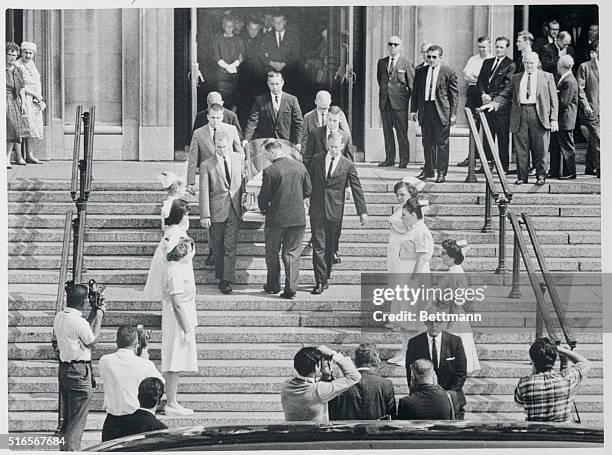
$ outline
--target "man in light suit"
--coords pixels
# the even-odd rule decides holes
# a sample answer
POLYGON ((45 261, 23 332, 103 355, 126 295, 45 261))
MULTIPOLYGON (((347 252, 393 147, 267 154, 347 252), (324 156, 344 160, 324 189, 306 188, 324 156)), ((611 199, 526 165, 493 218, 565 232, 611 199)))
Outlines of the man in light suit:
POLYGON ((427 58, 430 64, 421 68, 416 72, 411 102, 411 109, 413 121, 418 120, 421 127, 425 161, 424 169, 417 177, 423 180, 434 176, 434 164, 437 168, 437 183, 444 183, 448 167, 450 127, 455 124, 458 101, 457 77, 455 72, 447 66, 442 64, 443 48, 437 45, 431 45, 427 52, 427 58))
POLYGON ((599 41, 594 41, 589 46, 590 56, 591 60, 581 64, 578 69, 577 76, 579 91, 579 112, 581 124, 587 127, 589 133, 588 137, 589 146, 587 152, 587 163, 590 160, 594 169, 591 173, 589 169, 585 170, 585 174, 595 175, 600 179, 600 118, 599 95, 599 41))
MULTIPOLYGON (((484 61, 476 85, 481 101, 480 106, 495 100, 499 101, 502 98, 508 98, 512 89, 511 84, 511 79, 515 69, 515 65, 511 59, 506 56, 511 41, 505 37, 498 37, 495 42, 495 57, 488 59, 484 61)), ((503 110, 487 113, 486 116, 493 136, 496 140, 500 158, 504 171, 508 173, 509 163, 509 136, 510 108, 508 104, 503 110)), ((491 150, 485 140, 485 151, 487 155, 487 159, 492 160, 491 150)))
POLYGON ((264 147, 266 158, 272 163, 263 171, 262 180, 262 186, 258 196, 258 205, 262 213, 266 215, 264 232, 266 256, 267 276, 264 291, 269 294, 275 294, 280 292, 280 271, 279 254, 282 246, 282 257, 285 270, 285 288, 281 297, 291 299, 295 298, 299 279, 300 257, 306 222, 304 204, 304 200, 310 197, 312 190, 310 178, 304 164, 284 156, 282 146, 279 142, 273 140, 266 143, 264 147))
POLYGON ((578 84, 572 72, 574 64, 574 59, 569 55, 565 55, 560 57, 557 63, 557 88, 559 103, 559 109, 558 118, 559 130, 552 134, 550 149, 550 170, 546 178, 571 179, 576 179, 575 150, 573 132, 576 124, 578 105, 578 84), (560 175, 561 157, 563 157, 563 173, 560 175))
POLYGON ((457 400, 456 417, 459 421, 464 419, 465 396, 463 392, 463 386, 467 377, 467 362, 463 345, 460 337, 443 330, 442 323, 436 320, 426 322, 427 330, 412 338, 408 342, 405 362, 408 385, 410 390, 418 390, 412 383, 411 366, 417 359, 426 359, 432 362, 437 378, 437 383, 445 390, 457 392, 457 400))
MULTIPOLYGON (((301 140, 300 139, 302 154, 306 149, 310 134, 317 128, 326 126, 327 122, 327 115, 332 101, 331 94, 324 90, 322 90, 316 93, 315 104, 317 107, 304 115, 303 120, 303 126, 301 140)), ((345 114, 341 110, 339 128, 350 135, 350 129, 345 114)))
POLYGON ((575 52, 571 45, 571 35, 565 31, 561 31, 553 44, 548 44, 544 46, 541 52, 542 68, 543 70, 556 75, 557 67, 557 63, 560 57, 564 55, 570 55, 575 60, 575 52))
MULTIPOLYGON (((223 106, 224 102, 220 93, 213 91, 207 95, 207 104, 208 108, 197 113, 194 121, 193 132, 197 129, 207 124, 208 122, 208 110, 214 103, 223 106)), ((224 107, 223 110, 223 123, 229 124, 235 126, 239 136, 242 141, 242 130, 236 114, 232 111, 224 107)))
POLYGON ((327 139, 327 154, 318 154, 313 158, 309 171, 313 189, 310 201, 309 213, 313 238, 313 262, 316 284, 311 293, 320 295, 328 286, 328 279, 331 273, 333 258, 337 240, 337 231, 343 218, 346 189, 350 186, 361 225, 365 225, 367 218, 367 212, 364 195, 354 163, 340 153, 343 149, 342 136, 339 132, 333 132, 327 139))
POLYGON ((399 168, 406 168, 410 157, 410 147, 407 134, 408 130, 408 110, 414 79, 414 66, 412 62, 401 54, 401 39, 397 36, 393 36, 388 39, 389 56, 379 60, 377 66, 377 79, 379 86, 379 106, 382 121, 386 156, 384 161, 378 165, 382 167, 394 165, 396 151, 394 129, 399 145, 399 168))
POLYGON ((216 257, 215 272, 216 277, 219 281, 219 290, 226 295, 232 293, 231 284, 235 278, 236 255, 240 224, 242 216, 242 196, 244 192, 244 155, 232 152, 229 138, 225 132, 218 132, 215 137, 215 155, 204 161, 201 166, 199 202, 200 206, 200 223, 205 229, 209 229, 216 257))
POLYGON ((482 108, 488 111, 499 110, 511 102, 510 130, 513 134, 513 146, 517 161, 517 176, 516 185, 528 183, 529 167, 529 157, 531 151, 531 159, 536 171, 537 185, 544 185, 547 172, 547 153, 550 141, 550 133, 558 131, 558 104, 557 91, 552 74, 538 70, 539 60, 538 54, 534 52, 528 52, 523 55, 524 72, 513 75, 511 98, 502 98, 498 101, 492 101, 482 108))
POLYGON ((269 72, 267 76, 267 84, 271 92, 257 97, 251 111, 245 130, 245 138, 243 145, 252 139, 267 138, 285 139, 295 144, 297 150, 301 151, 300 139, 302 134, 302 126, 303 120, 299 103, 296 97, 282 91, 284 80, 282 74, 278 72, 269 72))

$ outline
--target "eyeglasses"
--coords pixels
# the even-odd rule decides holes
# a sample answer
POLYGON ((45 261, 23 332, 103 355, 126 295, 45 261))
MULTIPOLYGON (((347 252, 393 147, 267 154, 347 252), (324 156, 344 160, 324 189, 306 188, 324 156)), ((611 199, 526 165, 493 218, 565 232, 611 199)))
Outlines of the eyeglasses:
POLYGON ((425 58, 430 59, 438 59, 438 56, 431 55, 427 55, 427 57, 425 58))
POLYGON ((388 45, 391 46, 399 46, 402 44, 398 43, 389 42, 388 45))

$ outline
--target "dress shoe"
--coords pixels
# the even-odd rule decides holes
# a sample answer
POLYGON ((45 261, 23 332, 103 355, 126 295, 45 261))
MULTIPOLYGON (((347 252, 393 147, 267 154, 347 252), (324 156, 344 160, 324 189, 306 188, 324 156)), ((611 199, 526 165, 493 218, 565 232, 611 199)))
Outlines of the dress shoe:
POLYGON ((536 185, 541 186, 545 184, 545 178, 541 177, 538 177, 536 183, 536 185))
POLYGON ((223 280, 222 280, 220 285, 220 289, 223 294, 231 294, 233 290, 232 289, 229 281, 223 280))
POLYGON ((317 295, 321 294, 329 287, 327 283, 322 283, 324 284, 317 284, 313 289, 310 294, 317 295))
POLYGON ((445 176, 441 174, 438 174, 436 181, 436 183, 444 183, 445 181, 445 176))
POLYGON ((546 174, 546 178, 553 179, 559 179, 560 177, 560 176, 549 172, 549 173, 546 174))
POLYGON ((513 170, 508 170, 506 173, 506 175, 517 175, 517 169, 511 169, 513 170))
POLYGON ((530 176, 534 176, 536 175, 536 171, 534 167, 530 167, 528 171, 528 175, 530 176))
POLYGON ((333 264, 337 264, 341 263, 341 259, 338 253, 334 253, 333 262, 333 264))
POLYGON ((393 162, 389 162, 385 161, 378 164, 378 167, 389 167, 394 166, 394 164, 393 162))
POLYGON ((591 169, 585 169, 585 170, 584 174, 586 175, 590 175, 594 176, 598 174, 597 173, 595 170, 591 169))
POLYGON ((211 251, 207 257, 205 261, 205 265, 210 267, 211 266, 215 266, 215 257, 213 253, 211 251))
POLYGON ((34 157, 32 156, 26 156, 26 160, 25 158, 26 163, 33 164, 41 164, 43 163, 34 157))
POLYGON ((294 291, 290 289, 285 289, 285 291, 280 295, 282 298, 289 299, 293 299, 296 295, 296 291, 294 291))
POLYGON ((515 185, 519 185, 526 184, 529 182, 526 180, 522 180, 518 179, 514 182, 515 185))
POLYGON ((302 251, 301 256, 308 256, 312 255, 313 250, 312 247, 312 243, 313 242, 309 241, 302 251))
POLYGON ((274 289, 265 285, 263 287, 264 291, 268 294, 278 294, 280 291, 280 289, 274 289))
POLYGON ((560 181, 561 180, 572 180, 577 178, 576 174, 572 174, 570 175, 566 175, 558 177, 560 181))
POLYGON ((433 172, 431 173, 427 173, 423 170, 417 177, 418 179, 423 180, 424 180, 428 178, 433 178, 434 176, 433 172))
POLYGON ((464 160, 458 163, 457 164, 458 167, 467 167, 469 164, 469 157, 464 160))
POLYGON ((405 168, 403 169, 407 168, 407 163, 400 163, 398 166, 398 168, 405 168))

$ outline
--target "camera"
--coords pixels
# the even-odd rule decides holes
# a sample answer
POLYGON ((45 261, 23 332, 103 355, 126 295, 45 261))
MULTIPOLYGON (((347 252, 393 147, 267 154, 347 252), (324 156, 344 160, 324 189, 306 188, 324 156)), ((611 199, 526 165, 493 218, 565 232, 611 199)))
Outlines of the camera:
POLYGON ((138 341, 138 347, 136 351, 136 355, 140 357, 143 351, 148 345, 151 338, 151 330, 145 330, 143 325, 139 324, 137 325, 138 341))
POLYGON ((91 308, 96 310, 100 308, 104 304, 105 300, 104 291, 106 286, 99 285, 94 279, 90 279, 88 283, 88 298, 91 308))

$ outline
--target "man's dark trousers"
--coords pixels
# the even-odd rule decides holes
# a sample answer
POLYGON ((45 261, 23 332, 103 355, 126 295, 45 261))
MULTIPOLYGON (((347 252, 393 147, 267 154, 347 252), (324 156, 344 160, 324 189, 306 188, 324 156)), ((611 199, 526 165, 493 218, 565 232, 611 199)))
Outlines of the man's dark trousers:
POLYGON ((449 155, 449 143, 450 125, 442 125, 436 108, 435 101, 428 101, 424 103, 423 125, 421 125, 425 164, 424 169, 425 174, 430 175, 434 173, 434 167, 437 167, 437 172, 445 177, 447 172, 449 155))
POLYGON ((408 130, 408 110, 394 110, 391 106, 391 102, 387 101, 385 108, 381 110, 381 118, 383 126, 383 131, 386 155, 385 162, 394 164, 396 151, 394 129, 396 133, 399 147, 399 156, 400 164, 408 164, 410 157, 410 147, 407 134, 408 130))
POLYGON ((531 161, 536 170, 537 177, 545 178, 546 174, 546 151, 548 151, 550 140, 550 130, 544 128, 539 119, 535 105, 523 105, 521 108, 521 117, 519 131, 513 135, 513 143, 515 148, 517 164, 517 179, 523 181, 528 181, 529 161, 530 151, 531 149, 531 161))
POLYGON ((568 175, 576 175, 575 154, 575 150, 573 134, 573 130, 561 130, 551 134, 550 161, 550 172, 553 176, 568 175), (561 155, 563 158, 563 171, 560 175, 561 159, 561 155))
POLYGON ((275 290, 280 290, 280 269, 279 254, 282 245, 282 258, 285 271, 285 291, 297 291, 299 277, 300 263, 300 257, 303 245, 305 226, 291 226, 287 227, 267 226, 267 224, 264 228, 266 261, 267 269, 267 279, 266 284, 267 288, 275 290))
POLYGON ((233 205, 230 206, 227 221, 216 223, 211 223, 210 232, 215 258, 215 279, 233 282, 235 279, 236 257, 237 247, 239 236, 239 230, 241 221, 233 205))
POLYGON ((65 439, 65 444, 60 446, 60 450, 65 451, 78 451, 80 448, 81 441, 89 410, 89 405, 92 399, 93 395, 92 379, 93 375, 91 365, 87 363, 70 363, 60 362, 58 373, 58 379, 60 391, 62 397, 63 411, 63 423, 61 431, 65 439))
POLYGON ((337 249, 337 242, 338 232, 341 227, 341 223, 333 222, 326 220, 321 220, 311 219, 311 228, 313 240, 313 266, 315 278, 317 284, 326 284, 331 273, 333 262, 334 253, 337 249))
MULTIPOLYGON (((499 155, 504 171, 507 172, 509 168, 509 127, 510 119, 509 112, 504 113, 488 112, 486 116, 493 137, 496 141, 499 155)), ((487 141, 485 139, 485 151, 488 160, 492 160, 493 156, 491 152, 487 141)))

